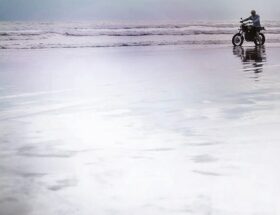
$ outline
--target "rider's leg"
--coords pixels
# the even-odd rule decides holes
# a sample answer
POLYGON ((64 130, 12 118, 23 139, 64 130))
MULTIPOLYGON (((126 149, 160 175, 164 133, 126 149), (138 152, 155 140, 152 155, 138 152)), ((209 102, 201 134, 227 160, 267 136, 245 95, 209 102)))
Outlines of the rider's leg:
POLYGON ((258 27, 254 27, 255 33, 255 37, 258 42, 261 43, 261 39, 259 35, 259 31, 258 27))

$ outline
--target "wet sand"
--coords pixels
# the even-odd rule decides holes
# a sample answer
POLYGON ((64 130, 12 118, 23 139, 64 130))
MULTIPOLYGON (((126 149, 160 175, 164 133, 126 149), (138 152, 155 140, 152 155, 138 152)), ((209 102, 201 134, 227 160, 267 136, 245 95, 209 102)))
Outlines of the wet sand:
POLYGON ((63 214, 84 215, 132 215, 175 215, 180 214, 203 215, 207 214, 224 215, 273 215, 280 214, 280 189, 278 185, 280 180, 279 162, 280 144, 280 67, 279 62, 280 48, 257 48, 252 47, 236 48, 170 48, 132 48, 29 50, 0 50, 0 215, 59 215, 63 214))

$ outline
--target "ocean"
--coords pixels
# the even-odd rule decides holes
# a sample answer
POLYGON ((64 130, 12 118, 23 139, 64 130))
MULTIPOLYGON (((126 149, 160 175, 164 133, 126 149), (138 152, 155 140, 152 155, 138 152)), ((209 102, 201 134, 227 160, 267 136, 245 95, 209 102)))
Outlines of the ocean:
MULTIPOLYGON (((193 22, 177 24, 139 23, 138 24, 108 23, 74 22, 0 22, 0 49, 35 49, 58 48, 87 48, 110 47, 145 46, 169 46, 210 45, 231 45, 231 41, 232 35, 238 32, 239 25, 238 21, 229 21, 225 22, 217 21, 201 21, 199 22, 193 22)), ((266 28, 267 43, 276 45, 280 43, 280 21, 266 21, 262 23, 266 28)))

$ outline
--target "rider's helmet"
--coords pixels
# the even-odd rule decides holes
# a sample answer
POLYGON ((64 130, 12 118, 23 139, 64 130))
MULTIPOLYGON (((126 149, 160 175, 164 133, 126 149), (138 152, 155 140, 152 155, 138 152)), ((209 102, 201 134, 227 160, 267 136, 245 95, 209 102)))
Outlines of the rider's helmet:
POLYGON ((256 15, 256 11, 254 10, 252 10, 251 13, 252 16, 255 16, 256 15))

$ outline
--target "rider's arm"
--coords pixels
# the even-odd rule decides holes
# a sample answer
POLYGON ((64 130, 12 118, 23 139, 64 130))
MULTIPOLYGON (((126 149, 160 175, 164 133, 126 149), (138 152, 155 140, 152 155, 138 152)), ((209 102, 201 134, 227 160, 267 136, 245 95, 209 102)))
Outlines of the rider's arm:
POLYGON ((242 20, 243 22, 246 21, 251 20, 253 18, 251 16, 247 18, 242 20))

